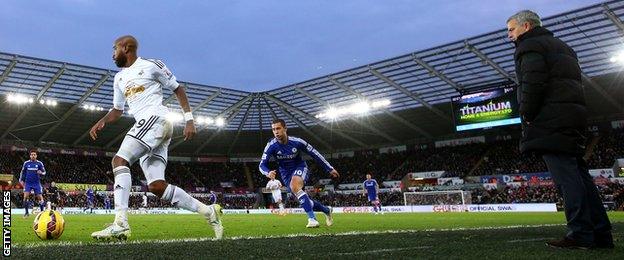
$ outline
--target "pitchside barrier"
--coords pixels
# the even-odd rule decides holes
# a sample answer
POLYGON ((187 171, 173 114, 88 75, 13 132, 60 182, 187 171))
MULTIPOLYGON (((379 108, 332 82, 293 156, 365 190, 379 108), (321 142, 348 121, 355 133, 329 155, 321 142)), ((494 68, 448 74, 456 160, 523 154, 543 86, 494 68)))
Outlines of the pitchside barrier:
MULTIPOLYGON (((451 205, 424 205, 402 206, 382 206, 383 213, 415 213, 438 212, 557 212, 556 204, 552 203, 522 203, 520 204, 483 204, 451 205)), ((195 214, 189 211, 173 208, 153 208, 151 209, 132 209, 127 212, 130 214, 195 214)), ((277 209, 223 209, 224 214, 279 214, 277 209)), ((346 214, 353 213, 373 213, 372 207, 334 207, 334 213, 346 214)), ((85 212, 80 208, 63 208, 60 213, 68 215, 76 214, 85 215, 92 213, 85 212)), ((304 214, 305 212, 300 208, 285 208, 286 214, 304 214)), ((92 214, 114 214, 113 211, 106 212, 104 209, 94 209, 92 214)), ((15 215, 24 215, 24 209, 12 209, 11 213, 15 215)))

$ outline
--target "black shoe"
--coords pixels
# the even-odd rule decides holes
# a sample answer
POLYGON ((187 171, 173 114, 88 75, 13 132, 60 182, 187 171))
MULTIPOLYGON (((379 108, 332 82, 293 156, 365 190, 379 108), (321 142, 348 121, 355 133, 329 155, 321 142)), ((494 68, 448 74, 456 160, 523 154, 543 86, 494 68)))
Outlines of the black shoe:
POLYGON ((593 246, 590 244, 582 244, 573 239, 566 237, 562 238, 564 239, 551 241, 546 242, 546 246, 547 245, 554 248, 577 249, 581 249, 586 250, 591 248, 593 246))
POLYGON ((608 232, 600 234, 594 233, 594 244, 595 244, 594 248, 609 249, 613 249, 614 245, 612 236, 611 232, 608 232))
POLYGON ((596 243, 594 246, 594 248, 605 249, 613 249, 614 247, 614 246, 613 242, 607 242, 605 243, 596 243))

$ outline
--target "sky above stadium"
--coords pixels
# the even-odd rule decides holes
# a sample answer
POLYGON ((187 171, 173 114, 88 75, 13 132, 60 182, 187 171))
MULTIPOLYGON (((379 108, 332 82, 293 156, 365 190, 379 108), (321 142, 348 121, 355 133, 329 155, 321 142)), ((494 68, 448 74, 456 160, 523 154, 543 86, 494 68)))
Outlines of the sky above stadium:
POLYGON ((112 42, 120 35, 131 34, 138 38, 140 45, 139 53, 142 57, 162 59, 177 76, 179 80, 255 92, 268 90, 404 54, 505 28, 505 20, 515 12, 524 9, 531 9, 546 17, 601 2, 593 0, 528 0, 520 1, 498 0, 380 0, 266 1, 262 0, 236 1, 107 1, 85 0, 31 1, 9 0, 3 2, 0 11, 0 51, 116 70, 112 58, 112 42))

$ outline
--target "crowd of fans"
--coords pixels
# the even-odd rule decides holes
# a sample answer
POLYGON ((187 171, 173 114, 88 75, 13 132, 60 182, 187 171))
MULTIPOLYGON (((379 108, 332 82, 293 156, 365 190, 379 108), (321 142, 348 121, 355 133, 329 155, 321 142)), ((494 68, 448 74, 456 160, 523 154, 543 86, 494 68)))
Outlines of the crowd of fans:
MULTIPOLYGON (((381 154, 375 151, 360 151, 351 156, 343 156, 336 158, 326 158, 341 174, 341 179, 335 180, 333 184, 361 182, 366 174, 371 173, 378 181, 399 180, 408 172, 446 171, 445 177, 458 176, 458 177, 503 174, 546 172, 547 169, 542 159, 535 155, 521 155, 518 150, 518 140, 513 139, 486 143, 476 143, 466 145, 436 148, 430 145, 425 148, 403 151, 393 151, 381 154)), ((247 174, 248 171, 254 188, 263 187, 267 180, 258 170, 257 163, 209 162, 183 162, 169 161, 166 170, 166 177, 170 182, 187 189, 198 187, 213 189, 220 187, 222 182, 229 182, 235 187, 248 187, 247 174)), ((110 157, 104 157, 40 153, 39 158, 46 166, 48 173, 44 178, 44 182, 54 180, 55 182, 112 184, 113 180, 110 167, 110 157)), ((620 130, 608 135, 600 136, 588 159, 589 168, 611 168, 615 159, 624 157, 624 131, 620 130)), ((2 152, 0 158, 0 169, 4 173, 12 173, 18 179, 23 161, 27 159, 27 153, 15 152, 2 152)), ((309 162, 308 184, 314 184, 320 179, 330 178, 316 162, 309 162)), ((144 178, 140 165, 136 163, 131 167, 134 185, 144 185, 144 178)), ((272 161, 270 165, 272 169, 278 169, 272 161)))
POLYGON ((113 175, 106 174, 110 167, 110 160, 104 160, 100 157, 90 156, 66 155, 61 155, 49 156, 46 154, 40 153, 40 160, 45 162, 46 171, 51 174, 46 178, 52 179, 56 182, 69 183, 91 183, 112 182, 113 175))
POLYGON ((186 163, 184 166, 188 172, 196 177, 199 182, 201 182, 204 187, 220 187, 221 182, 232 182, 235 187, 247 187, 244 163, 237 163, 223 162, 221 163, 186 163))
POLYGON ((404 151, 393 151, 381 154, 375 153, 362 153, 356 154, 352 157, 345 157, 328 160, 339 169, 343 177, 339 180, 343 183, 349 183, 362 182, 366 174, 370 173, 380 180, 398 180, 402 178, 406 172, 399 171, 399 167, 407 160, 408 153, 404 151))
POLYGON ((11 173, 18 173, 18 178, 19 176, 19 172, 24 162, 20 156, 26 155, 22 152, 17 152, 11 151, 13 152, 1 152, 0 155, 0 173, 4 174, 11 173))
MULTIPOLYGON (((326 159, 341 173, 341 178, 330 182, 336 186, 341 183, 361 183, 369 172, 379 182, 393 180, 401 180, 408 172, 445 171, 445 177, 458 176, 458 177, 539 172, 546 172, 547 168, 540 157, 533 155, 521 155, 518 150, 518 139, 507 139, 488 143, 476 143, 456 146, 438 147, 431 145, 425 145, 402 151, 392 150, 386 153, 370 150, 354 152, 354 156, 340 156, 326 159)), ((243 188, 243 193, 255 193, 266 184, 267 179, 259 172, 257 162, 187 162, 169 161, 166 170, 166 177, 169 182, 192 192, 214 190, 222 194, 234 193, 233 188, 243 188)), ((109 157, 39 153, 39 160, 44 162, 47 172, 42 182, 72 183, 113 184, 109 157)), ((539 186, 537 187, 507 188, 500 190, 473 190, 472 203, 513 203, 536 202, 560 202, 555 188, 551 186, 539 186)), ((611 133, 598 136, 587 157, 590 168, 611 168, 615 159, 624 157, 624 130, 615 130, 611 133)), ((17 181, 23 162, 28 159, 28 152, 0 152, 0 173, 12 173, 17 181)), ((361 195, 330 193, 316 198, 329 205, 338 206, 355 206, 367 204, 361 195)), ((266 205, 263 200, 255 197, 236 196, 232 197, 220 197, 226 208, 254 208, 266 205)), ((318 184, 318 179, 328 179, 329 175, 315 162, 309 162, 308 185, 323 186, 318 184)), ((624 202, 622 186, 614 185, 601 187, 601 193, 604 199, 624 202)), ((381 197, 384 205, 403 205, 402 193, 391 193, 381 197)), ((134 185, 145 187, 145 179, 138 163, 131 167, 134 185)), ((84 197, 68 193, 66 203, 70 205, 84 205, 84 197)), ((163 206, 158 198, 150 201, 152 207, 163 206)), ((277 169, 276 162, 269 162, 271 169, 277 169)), ((290 200, 294 207, 298 204, 296 200, 290 200)), ((445 202, 433 201, 433 204, 445 202)), ((17 190, 22 187, 14 186, 17 190)), ((132 201, 138 198, 132 197, 132 201)))
POLYGON ((615 160, 620 158, 624 158, 624 129, 619 129, 608 135, 603 135, 598 137, 599 141, 596 145, 591 154, 590 158, 588 160, 588 164, 590 168, 611 168, 613 165, 615 160))
POLYGON ((499 190, 497 189, 486 190, 482 189, 475 189, 471 191, 472 202, 476 204, 489 204, 512 203, 560 203, 561 199, 559 196, 555 187, 551 185, 549 186, 524 186, 512 188, 513 187, 505 187, 499 190))
POLYGON ((466 176, 485 153, 490 146, 484 143, 476 143, 466 145, 442 147, 441 148, 429 147, 427 149, 417 150, 412 153, 398 170, 399 173, 434 171, 447 171, 446 177, 466 176))
POLYGON ((540 158, 534 154, 521 155, 518 148, 518 140, 507 140, 503 141, 499 141, 489 144, 489 149, 483 157, 481 162, 470 175, 474 176, 518 173, 525 173, 546 172, 547 168, 542 158, 540 158))

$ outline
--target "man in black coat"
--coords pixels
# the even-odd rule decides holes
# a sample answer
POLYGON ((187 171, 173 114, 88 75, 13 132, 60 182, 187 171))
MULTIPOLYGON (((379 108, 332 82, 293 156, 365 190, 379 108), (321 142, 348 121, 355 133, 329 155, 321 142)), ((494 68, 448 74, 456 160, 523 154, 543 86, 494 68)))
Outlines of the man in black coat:
POLYGON ((592 247, 613 248, 613 241, 611 233, 611 225, 585 161, 582 157, 585 153, 585 132, 587 121, 587 113, 581 79, 581 71, 576 54, 572 48, 558 38, 553 37, 553 33, 542 27, 540 18, 536 13, 527 10, 516 13, 507 20, 508 37, 516 46, 515 57, 516 74, 519 86, 518 95, 519 110, 522 121, 522 136, 519 149, 523 153, 535 153, 542 156, 564 201, 568 232, 564 239, 546 242, 549 246, 564 248, 579 248, 586 249, 592 247))

